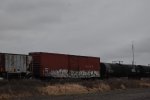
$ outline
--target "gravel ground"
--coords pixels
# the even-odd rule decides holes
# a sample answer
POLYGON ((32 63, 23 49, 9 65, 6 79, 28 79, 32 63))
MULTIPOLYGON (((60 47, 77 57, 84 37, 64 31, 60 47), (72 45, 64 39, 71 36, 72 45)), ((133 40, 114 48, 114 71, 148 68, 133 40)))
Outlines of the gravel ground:
POLYGON ((137 89, 121 90, 117 90, 109 92, 102 93, 88 94, 77 95, 61 96, 37 96, 33 97, 21 98, 16 99, 16 98, 13 100, 150 100, 150 88, 146 89, 137 89))

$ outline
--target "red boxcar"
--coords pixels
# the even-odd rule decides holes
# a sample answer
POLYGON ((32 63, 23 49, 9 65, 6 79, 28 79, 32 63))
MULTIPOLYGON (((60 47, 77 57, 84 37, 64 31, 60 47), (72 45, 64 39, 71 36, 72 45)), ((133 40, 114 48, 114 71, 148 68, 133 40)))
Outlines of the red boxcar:
POLYGON ((28 54, 31 55, 33 59, 33 72, 34 76, 39 78, 43 77, 47 77, 64 78, 87 78, 96 77, 100 77, 100 58, 96 57, 77 56, 73 55, 59 54, 53 53, 35 52, 33 53, 28 54))

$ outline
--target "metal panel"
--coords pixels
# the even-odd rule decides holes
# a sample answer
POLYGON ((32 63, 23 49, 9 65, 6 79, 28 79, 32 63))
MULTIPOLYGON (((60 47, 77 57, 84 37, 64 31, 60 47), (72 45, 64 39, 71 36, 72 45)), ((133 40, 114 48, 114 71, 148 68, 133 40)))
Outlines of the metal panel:
POLYGON ((96 77, 100 77, 100 58, 93 57, 79 56, 70 55, 69 58, 69 77, 74 78, 87 78, 96 77))
POLYGON ((34 73, 36 73, 37 78, 39 74, 39 77, 52 77, 59 78, 63 77, 76 78, 87 78, 96 77, 100 77, 100 58, 94 57, 87 57, 71 55, 60 54, 52 53, 35 52, 30 54, 33 58, 33 67, 34 73), (37 64, 39 65, 36 65, 37 64))
POLYGON ((75 71, 79 71, 79 67, 78 56, 69 55, 68 57, 69 57, 68 61, 69 59, 69 69, 75 71))
POLYGON ((90 57, 80 56, 78 57, 79 69, 79 76, 82 78, 87 78, 96 77, 100 77, 100 58, 96 57, 90 57))
POLYGON ((37 53, 31 53, 29 54, 33 56, 34 61, 33 59, 33 63, 36 63, 34 62, 38 63, 38 67, 34 64, 33 66, 33 70, 36 71, 37 75, 39 75, 39 77, 68 77, 68 56, 63 54, 48 53, 44 53, 41 52, 37 53), (38 59, 34 59, 36 57, 38 57, 38 59))
POLYGON ((24 74, 27 70, 27 56, 26 55, 12 54, 5 54, 5 71, 9 73, 19 73, 24 72, 24 74))
POLYGON ((78 78, 79 76, 79 67, 78 56, 70 55, 68 56, 68 60, 69 64, 68 62, 69 66, 68 64, 69 68, 68 70, 69 74, 68 72, 69 75, 68 76, 72 78, 78 78))
POLYGON ((4 72, 5 70, 5 65, 4 54, 0 53, 0 72, 4 72))
POLYGON ((33 73, 34 77, 38 78, 41 77, 42 73, 41 75, 41 58, 40 54, 36 53, 31 53, 28 55, 32 56, 32 60, 33 58, 32 63, 32 69, 31 69, 33 73))
POLYGON ((68 77, 68 56, 63 54, 59 54, 47 53, 42 53, 41 56, 41 64, 44 75, 44 76, 49 77, 49 76, 54 77, 68 77))

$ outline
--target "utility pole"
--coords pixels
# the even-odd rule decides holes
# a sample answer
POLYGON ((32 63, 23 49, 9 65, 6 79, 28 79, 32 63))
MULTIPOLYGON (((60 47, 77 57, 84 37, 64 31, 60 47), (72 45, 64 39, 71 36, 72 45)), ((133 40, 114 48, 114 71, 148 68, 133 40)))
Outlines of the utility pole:
POLYGON ((135 59, 134 48, 134 42, 132 40, 132 57, 133 55, 132 65, 134 66, 135 59))

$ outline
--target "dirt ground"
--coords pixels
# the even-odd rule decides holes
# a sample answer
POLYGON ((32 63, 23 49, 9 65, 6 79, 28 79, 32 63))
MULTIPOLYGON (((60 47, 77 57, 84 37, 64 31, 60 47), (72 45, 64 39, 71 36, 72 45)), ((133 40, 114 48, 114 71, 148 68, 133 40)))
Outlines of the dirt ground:
POLYGON ((150 88, 150 79, 138 80, 119 79, 110 79, 108 80, 84 80, 74 81, 70 80, 56 81, 56 80, 48 82, 44 82, 39 80, 14 80, 10 81, 4 80, 5 81, 0 81, 0 100, 9 100, 13 98, 15 99, 13 100, 23 100, 21 99, 28 100, 30 97, 31 99, 32 100, 48 100, 50 99, 55 100, 64 100, 68 99, 69 100, 71 99, 78 100, 78 96, 80 100, 80 96, 83 97, 81 100, 90 100, 89 98, 93 99, 94 98, 102 98, 105 96, 99 97, 101 94, 112 91, 121 90, 137 89, 137 88, 141 89, 142 88, 146 88, 144 89, 150 88), (69 96, 64 96, 67 95, 69 96))
POLYGON ((24 98, 20 98, 16 99, 16 98, 13 100, 150 100, 150 88, 146 89, 136 89, 120 90, 116 90, 108 92, 102 93, 85 94, 77 95, 57 96, 37 96, 24 98))

